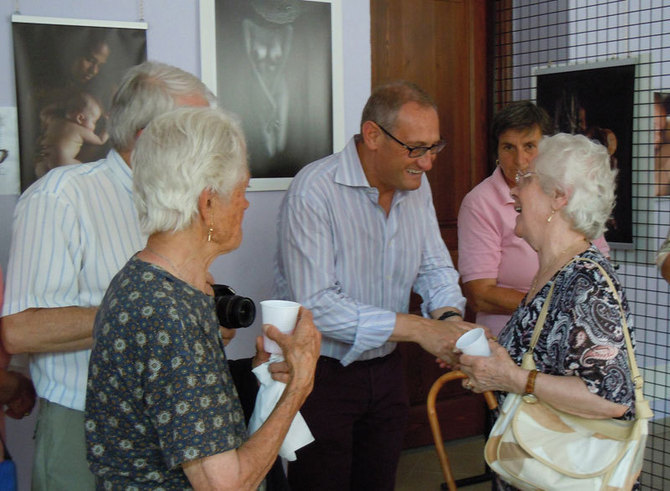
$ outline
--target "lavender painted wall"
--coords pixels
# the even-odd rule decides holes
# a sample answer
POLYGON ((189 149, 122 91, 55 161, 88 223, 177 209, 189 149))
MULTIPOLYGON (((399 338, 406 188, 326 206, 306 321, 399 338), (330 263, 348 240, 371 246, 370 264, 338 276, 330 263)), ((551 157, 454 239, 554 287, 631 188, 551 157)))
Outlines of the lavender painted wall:
MULTIPOLYGON (((234 286, 239 292, 259 300, 269 297, 271 293, 273 256, 276 244, 276 213, 284 193, 280 191, 249 193, 250 207, 244 219, 244 239, 240 249, 217 260, 211 269, 216 281, 234 286)), ((200 35, 198 2, 193 0, 143 0, 143 16, 148 25, 148 58, 175 65, 196 75, 200 75, 200 35)), ((370 30, 369 1, 341 0, 343 21, 344 123, 347 138, 357 132, 361 110, 370 90, 370 30)), ((140 2, 135 0, 62 0, 55 2, 48 0, 21 0, 18 4, 21 15, 53 17, 73 17, 85 19, 124 21, 140 21, 140 2)), ((0 9, 3 19, 0 23, 0 106, 16 106, 11 31, 11 16, 14 12, 16 0, 0 0, 0 9)), ((30 489, 29 479, 32 456, 32 437, 35 414, 23 420, 7 422, 8 443, 19 468, 19 490, 30 489)), ((12 216, 17 196, 0 196, 0 263, 5 270, 10 240, 12 216)), ((253 351, 253 338, 261 331, 257 321, 252 327, 240 333, 227 349, 232 358, 252 355, 253 351)))

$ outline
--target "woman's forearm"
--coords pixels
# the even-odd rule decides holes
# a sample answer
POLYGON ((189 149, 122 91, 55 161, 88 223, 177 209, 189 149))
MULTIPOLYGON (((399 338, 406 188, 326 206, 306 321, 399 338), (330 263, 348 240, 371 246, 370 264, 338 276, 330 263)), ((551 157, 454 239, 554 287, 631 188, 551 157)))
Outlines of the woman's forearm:
POLYGON ((512 314, 518 307, 526 293, 517 290, 497 286, 496 279, 480 279, 469 281, 463 285, 463 291, 468 301, 468 305, 476 312, 483 312, 491 314, 512 314))
POLYGON ((627 411, 627 406, 609 401, 589 391, 584 381, 576 376, 558 376, 539 373, 535 382, 535 395, 541 400, 562 411, 587 418, 600 419, 620 417, 627 411))
MULTIPOLYGON (((539 373, 536 377, 534 387, 534 393, 536 397, 556 408, 569 413, 595 419, 617 417, 622 416, 628 408, 624 405, 613 403, 589 391, 584 381, 576 376, 564 376, 539 373)), ((460 368, 470 379, 470 384, 476 392, 497 391, 520 394, 525 392, 529 371, 518 366, 510 357, 505 348, 494 342, 490 342, 491 356, 487 357, 480 357, 464 355, 460 356, 460 368)))

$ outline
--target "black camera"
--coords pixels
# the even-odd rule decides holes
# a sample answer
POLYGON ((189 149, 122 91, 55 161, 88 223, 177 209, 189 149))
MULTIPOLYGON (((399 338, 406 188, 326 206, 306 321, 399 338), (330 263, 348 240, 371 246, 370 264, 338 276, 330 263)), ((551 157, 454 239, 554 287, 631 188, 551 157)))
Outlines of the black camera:
POLYGON ((211 286, 214 290, 215 308, 218 319, 221 326, 232 329, 245 328, 251 325, 254 321, 256 313, 256 308, 253 300, 247 297, 238 296, 232 288, 226 285, 215 284, 211 286))

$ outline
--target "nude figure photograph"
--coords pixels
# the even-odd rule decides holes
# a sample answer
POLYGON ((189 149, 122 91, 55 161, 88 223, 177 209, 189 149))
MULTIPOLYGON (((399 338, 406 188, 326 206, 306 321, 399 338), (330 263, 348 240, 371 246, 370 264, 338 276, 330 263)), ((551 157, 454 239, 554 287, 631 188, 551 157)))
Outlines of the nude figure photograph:
POLYGON ((292 0, 215 0, 216 39, 217 92, 220 105, 239 114, 247 138, 252 178, 292 177, 307 163, 333 152, 333 116, 331 26, 331 5, 327 2, 292 0))

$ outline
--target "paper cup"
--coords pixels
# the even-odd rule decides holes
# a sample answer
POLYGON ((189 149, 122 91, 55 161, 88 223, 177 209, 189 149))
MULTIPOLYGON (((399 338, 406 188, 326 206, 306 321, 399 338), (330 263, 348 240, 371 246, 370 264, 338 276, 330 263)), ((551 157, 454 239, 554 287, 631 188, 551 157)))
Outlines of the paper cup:
POLYGON ((490 356, 490 350, 484 330, 481 328, 474 328, 460 336, 456 343, 456 347, 465 354, 476 356, 490 356))
MULTIPOLYGON (((282 300, 265 300, 260 302, 261 306, 262 320, 263 324, 271 324, 277 327, 283 333, 288 334, 292 333, 295 327, 300 306, 300 304, 295 302, 282 300)), ((264 335, 264 348, 268 353, 281 355, 282 351, 278 344, 264 335)))

